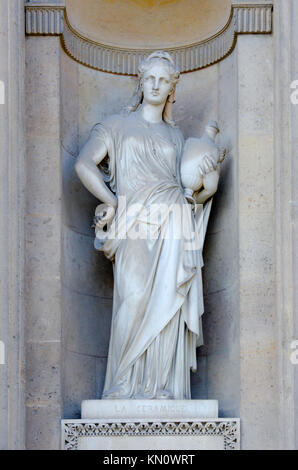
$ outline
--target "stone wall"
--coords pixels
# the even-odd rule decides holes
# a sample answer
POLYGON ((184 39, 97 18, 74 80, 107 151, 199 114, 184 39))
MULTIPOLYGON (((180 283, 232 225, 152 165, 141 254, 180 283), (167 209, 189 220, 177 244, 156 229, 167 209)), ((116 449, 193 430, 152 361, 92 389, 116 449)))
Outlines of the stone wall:
MULTIPOLYGON (((90 227, 97 201, 84 189, 74 173, 74 162, 93 125, 104 117, 120 110, 134 90, 135 78, 95 71, 72 60, 62 49, 59 37, 27 37, 25 50, 23 0, 0 1, 3 58, 0 62, 0 80, 4 81, 6 96, 0 128, 1 142, 1 190, 0 215, 2 231, 0 239, 1 283, 0 339, 5 349, 5 364, 0 364, 0 448, 57 449, 60 444, 60 418, 79 418, 81 399, 100 397, 103 384, 108 346, 112 302, 112 265, 93 249, 93 231, 90 227), (26 161, 24 138, 26 120, 26 161), (26 72, 24 77, 24 55, 26 59, 26 72), (26 408, 24 396, 26 378, 26 408), (24 103, 26 81, 26 109, 24 103)), ((221 417, 241 417, 243 449, 297 448, 297 368, 290 362, 291 342, 297 338, 297 108, 290 101, 290 83, 297 78, 297 32, 298 10, 295 0, 275 0, 274 35, 239 35, 234 52, 220 62, 200 71, 183 74, 177 90, 175 117, 185 136, 199 136, 208 119, 217 119, 222 130, 221 139, 230 151, 223 168, 219 190, 214 199, 204 253, 204 279, 205 301, 204 330, 205 344, 198 352, 198 372, 192 376, 192 397, 219 399, 221 417)))

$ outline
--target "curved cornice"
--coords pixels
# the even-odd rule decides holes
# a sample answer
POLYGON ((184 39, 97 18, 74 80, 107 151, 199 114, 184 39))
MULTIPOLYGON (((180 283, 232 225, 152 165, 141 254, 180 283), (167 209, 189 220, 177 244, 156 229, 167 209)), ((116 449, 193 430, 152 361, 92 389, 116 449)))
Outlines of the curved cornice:
MULTIPOLYGON (((136 75, 139 64, 153 49, 128 49, 108 46, 91 40, 78 33, 69 23, 65 7, 59 6, 32 5, 28 4, 26 8, 26 35, 61 35, 64 49, 71 57, 82 64, 97 70, 125 75, 136 75)), ((236 42, 237 34, 250 33, 272 33, 272 4, 246 4, 232 5, 230 18, 225 26, 213 36, 199 42, 173 48, 165 48, 173 57, 182 73, 201 69, 225 58, 232 50, 236 42)))

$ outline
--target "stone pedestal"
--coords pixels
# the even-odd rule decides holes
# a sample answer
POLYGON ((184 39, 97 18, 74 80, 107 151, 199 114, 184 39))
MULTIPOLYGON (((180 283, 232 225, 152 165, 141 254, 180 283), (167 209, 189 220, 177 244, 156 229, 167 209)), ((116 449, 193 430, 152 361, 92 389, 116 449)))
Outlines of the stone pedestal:
POLYGON ((218 418, 218 402, 214 400, 90 400, 82 402, 82 420, 62 420, 62 448, 68 450, 185 450, 211 450, 240 449, 240 426, 239 419, 218 418))
POLYGON ((134 419, 149 420, 162 418, 167 419, 171 418, 182 419, 191 419, 195 417, 204 418, 218 418, 218 400, 86 400, 82 402, 81 415, 81 419, 113 419, 117 418, 126 419, 134 419))

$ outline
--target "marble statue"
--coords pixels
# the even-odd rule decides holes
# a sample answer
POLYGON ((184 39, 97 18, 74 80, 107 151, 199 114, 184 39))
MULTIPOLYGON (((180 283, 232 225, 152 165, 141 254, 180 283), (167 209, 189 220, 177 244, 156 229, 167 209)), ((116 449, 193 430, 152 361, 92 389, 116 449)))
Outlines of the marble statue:
POLYGON ((172 107, 175 100, 175 88, 179 78, 179 72, 169 54, 159 51, 151 54, 140 64, 137 88, 128 107, 119 114, 111 116, 93 127, 90 137, 80 153, 76 166, 76 172, 87 189, 103 203, 97 208, 95 220, 97 234, 95 244, 114 264, 114 286, 112 322, 107 369, 102 399, 191 399, 190 380, 190 370, 196 371, 196 347, 202 343, 201 317, 204 311, 201 269, 203 265, 202 254, 203 243, 213 195, 217 189, 220 166, 225 154, 214 145, 215 136, 218 131, 217 124, 213 122, 208 125, 202 139, 188 139, 184 154, 184 139, 172 116, 172 107), (186 195, 180 177, 180 165, 186 189, 186 195), (189 172, 195 177, 190 181, 189 172))

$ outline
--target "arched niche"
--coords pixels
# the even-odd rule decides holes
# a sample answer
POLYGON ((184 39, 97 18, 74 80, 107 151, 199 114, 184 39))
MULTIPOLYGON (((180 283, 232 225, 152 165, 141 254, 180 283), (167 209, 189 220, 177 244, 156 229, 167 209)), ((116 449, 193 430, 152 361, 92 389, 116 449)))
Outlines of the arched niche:
MULTIPOLYGON (((63 381, 64 417, 79 417, 81 400, 99 398, 102 392, 108 351, 109 333, 112 311, 113 281, 112 267, 102 254, 95 251, 93 245, 94 234, 90 226, 97 202, 83 187, 74 172, 75 157, 86 140, 93 125, 108 115, 119 112, 133 93, 135 86, 135 77, 112 74, 86 67, 62 53, 61 61, 62 139, 63 197, 64 204, 63 231, 65 243, 63 253, 64 277, 63 296, 63 326, 64 364, 63 381)), ((237 277, 238 246, 236 224, 231 231, 230 221, 237 219, 237 203, 234 178, 236 159, 231 156, 225 165, 219 190, 216 196, 208 230, 204 255, 206 266, 204 270, 204 285, 205 303, 204 328, 205 346, 198 349, 198 372, 191 375, 193 399, 210 398, 220 399, 221 413, 226 414, 237 405, 233 392, 239 382, 237 363, 239 355, 237 339, 233 335, 238 326, 237 305, 237 291, 234 287, 237 277), (223 388, 221 381, 223 376, 230 377, 228 382, 223 388)), ((141 39, 141 25, 131 18, 134 32, 127 28, 126 15, 135 13, 137 18, 151 18, 146 29, 143 22, 143 34, 155 41, 146 46, 161 48, 170 36, 159 26, 159 39, 153 34, 155 24, 165 21, 170 9, 176 9, 175 22, 180 38, 188 36, 189 41, 202 39, 217 29, 221 29, 227 23, 231 10, 231 2, 224 0, 148 1, 134 0, 122 1, 86 0, 83 11, 80 1, 70 0, 66 2, 69 24, 83 35, 95 41, 107 43, 110 38, 104 33, 111 28, 115 32, 113 45, 122 41, 119 35, 127 31, 127 47, 143 44, 137 41, 137 31, 141 39), (183 22, 179 14, 182 3, 198 13, 195 27, 185 12, 183 22), (122 19, 122 29, 118 35, 117 23, 122 14, 118 9, 125 4, 129 5, 122 19), (205 30, 199 27, 205 22, 205 30)), ((185 136, 200 136, 206 123, 211 119, 217 119, 226 140, 236 147, 237 93, 221 96, 221 87, 236 90, 237 71, 235 55, 231 55, 227 60, 200 71, 183 75, 177 87, 175 118, 185 136)), ((168 31, 173 28, 171 39, 176 41, 173 24, 168 26, 168 31)))

